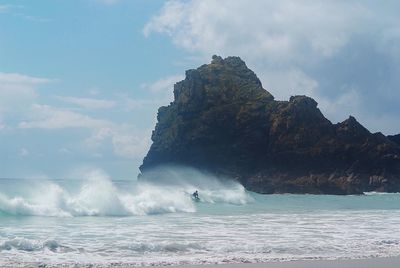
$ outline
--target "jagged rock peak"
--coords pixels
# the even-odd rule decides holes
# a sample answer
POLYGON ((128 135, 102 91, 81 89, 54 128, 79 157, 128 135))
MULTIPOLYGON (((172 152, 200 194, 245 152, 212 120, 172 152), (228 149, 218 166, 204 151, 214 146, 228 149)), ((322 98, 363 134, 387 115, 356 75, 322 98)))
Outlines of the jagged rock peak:
POLYGON ((295 104, 293 105, 302 106, 306 106, 310 107, 315 108, 319 105, 318 104, 313 98, 303 95, 298 95, 294 96, 291 96, 289 100, 289 102, 295 104))
POLYGON ((355 117, 351 116, 349 116, 349 118, 342 122, 338 124, 338 129, 339 131, 343 131, 348 133, 357 134, 358 136, 365 135, 369 135, 371 134, 369 130, 367 129, 357 121, 355 117))
POLYGON ((195 99, 197 103, 202 100, 220 98, 222 102, 243 101, 258 99, 263 99, 264 101, 273 100, 273 96, 263 88, 261 82, 253 71, 248 68, 243 60, 238 57, 228 57, 224 59, 222 57, 214 55, 210 64, 203 65, 196 69, 186 70, 186 76, 184 80, 174 85, 174 100, 178 103, 190 103, 189 99, 195 99))
POLYGON ((217 64, 224 65, 229 65, 234 67, 238 67, 247 68, 246 63, 239 57, 234 56, 230 56, 224 59, 221 56, 213 55, 211 63, 212 64, 219 65, 217 64))

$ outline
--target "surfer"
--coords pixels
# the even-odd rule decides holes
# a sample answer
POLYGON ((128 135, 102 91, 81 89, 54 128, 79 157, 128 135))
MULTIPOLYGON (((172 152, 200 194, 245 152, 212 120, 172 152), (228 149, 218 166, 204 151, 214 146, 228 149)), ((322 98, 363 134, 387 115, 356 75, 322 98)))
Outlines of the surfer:
POLYGON ((199 197, 197 189, 192 195, 195 200, 199 200, 199 197))

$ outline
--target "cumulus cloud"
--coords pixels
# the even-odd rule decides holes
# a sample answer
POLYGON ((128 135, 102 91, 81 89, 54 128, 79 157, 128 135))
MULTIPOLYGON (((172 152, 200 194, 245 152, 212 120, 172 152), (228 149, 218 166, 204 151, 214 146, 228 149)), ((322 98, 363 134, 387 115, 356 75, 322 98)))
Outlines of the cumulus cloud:
MULTIPOLYGON (((17 130, 24 131, 28 131, 32 129, 40 129, 44 131, 66 131, 67 129, 79 131, 86 130, 92 134, 85 140, 76 140, 75 144, 82 143, 87 149, 89 154, 100 154, 99 151, 104 149, 105 144, 110 144, 112 151, 115 155, 123 158, 136 159, 141 159, 145 154, 150 144, 151 131, 146 129, 139 129, 130 124, 121 123, 117 123, 104 118, 104 116, 94 116, 96 110, 101 109, 122 108, 129 104, 129 109, 134 105, 130 98, 123 98, 123 100, 111 100, 92 98, 83 98, 68 96, 55 96, 55 98, 67 104, 67 107, 58 107, 53 105, 41 104, 37 103, 42 100, 39 93, 42 86, 55 81, 54 79, 50 79, 25 75, 16 73, 0 73, 0 131, 6 130, 10 126, 16 124, 17 130), (82 108, 88 110, 84 112, 76 109, 75 107, 82 108)), ((146 89, 163 91, 163 87, 169 84, 171 80, 166 79, 164 83, 148 84, 146 89)), ((143 107, 137 107, 138 110, 149 104, 153 106, 162 102, 151 99, 146 100, 142 99, 139 104, 143 107)), ((20 149, 20 156, 27 156, 30 152, 20 149)), ((62 150, 63 155, 68 151, 62 150)), ((74 152, 68 149, 69 154, 74 152)), ((164 92, 160 95, 164 96, 164 92)))
POLYGON ((247 58, 262 57, 280 63, 284 61, 301 61, 311 54, 317 54, 323 57, 330 57, 345 44, 352 33, 358 31, 362 19, 368 19, 368 14, 362 6, 348 1, 261 1, 257 0, 250 3, 244 0, 234 1, 195 0, 191 1, 168 1, 158 15, 153 17, 144 27, 144 32, 147 36, 153 32, 168 34, 176 44, 189 50, 200 51, 208 55, 214 53, 245 54, 247 58))
MULTIPOLYGON (((396 12, 400 7, 398 1, 388 1, 383 4, 373 1, 361 1, 355 0, 343 1, 323 0, 311 1, 305 0, 293 1, 289 0, 275 1, 254 0, 250 2, 243 0, 232 1, 226 0, 199 0, 181 1, 176 0, 166 2, 160 11, 150 19, 143 29, 144 35, 161 34, 168 36, 175 45, 208 60, 212 54, 241 56, 260 77, 265 87, 279 99, 286 99, 295 94, 309 94, 321 103, 321 108, 329 113, 330 119, 336 120, 344 115, 344 111, 351 111, 355 116, 363 118, 392 118, 400 113, 400 109, 397 104, 400 100, 398 91, 400 64, 400 20, 396 12), (342 108, 344 104, 353 105, 358 109, 342 108)), ((368 120, 367 127, 375 131, 381 125, 378 119, 368 120)), ((390 121, 391 131, 400 131, 398 120, 390 121)))
POLYGON ((92 134, 84 141, 84 145, 89 149, 96 152, 96 150, 101 148, 105 143, 110 142, 112 146, 115 155, 126 158, 138 159, 143 157, 147 151, 151 143, 150 142, 151 131, 138 129, 131 125, 127 124, 118 124, 108 120, 94 118, 88 115, 62 108, 47 105, 33 104, 31 112, 31 119, 19 123, 18 127, 21 129, 37 129, 54 130, 69 129, 73 128, 78 129, 88 129, 92 134))
POLYGON ((107 109, 112 108, 116 106, 116 101, 88 98, 68 97, 61 96, 57 96, 57 99, 67 103, 79 106, 86 109, 107 109))

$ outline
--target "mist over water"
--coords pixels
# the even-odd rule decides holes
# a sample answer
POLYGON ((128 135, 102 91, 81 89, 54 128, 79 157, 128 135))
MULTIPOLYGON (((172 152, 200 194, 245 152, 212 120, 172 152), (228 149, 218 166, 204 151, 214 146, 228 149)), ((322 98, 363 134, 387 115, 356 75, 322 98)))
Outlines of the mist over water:
POLYGON ((400 194, 369 193, 363 196, 263 195, 248 192, 239 184, 230 180, 222 179, 188 168, 164 167, 145 174, 139 181, 116 181, 100 170, 91 170, 83 173, 73 180, 0 180, 0 267, 20 267, 44 265, 48 267, 108 267, 114 265, 131 266, 253 262, 313 259, 359 258, 381 256, 400 256, 400 194), (199 191, 200 202, 195 202, 191 196, 195 189, 199 191))

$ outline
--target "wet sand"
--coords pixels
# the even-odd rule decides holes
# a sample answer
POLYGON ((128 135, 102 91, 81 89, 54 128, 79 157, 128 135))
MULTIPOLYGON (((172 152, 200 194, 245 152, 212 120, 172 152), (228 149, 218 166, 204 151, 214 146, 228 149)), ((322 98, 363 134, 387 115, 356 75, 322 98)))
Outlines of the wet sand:
POLYGON ((353 260, 321 260, 299 261, 276 262, 256 263, 230 264, 226 264, 204 265, 205 266, 197 265, 188 265, 178 266, 175 268, 197 268, 201 267, 208 268, 322 268, 388 268, 400 268, 400 257, 392 257, 390 258, 376 258, 353 260))

